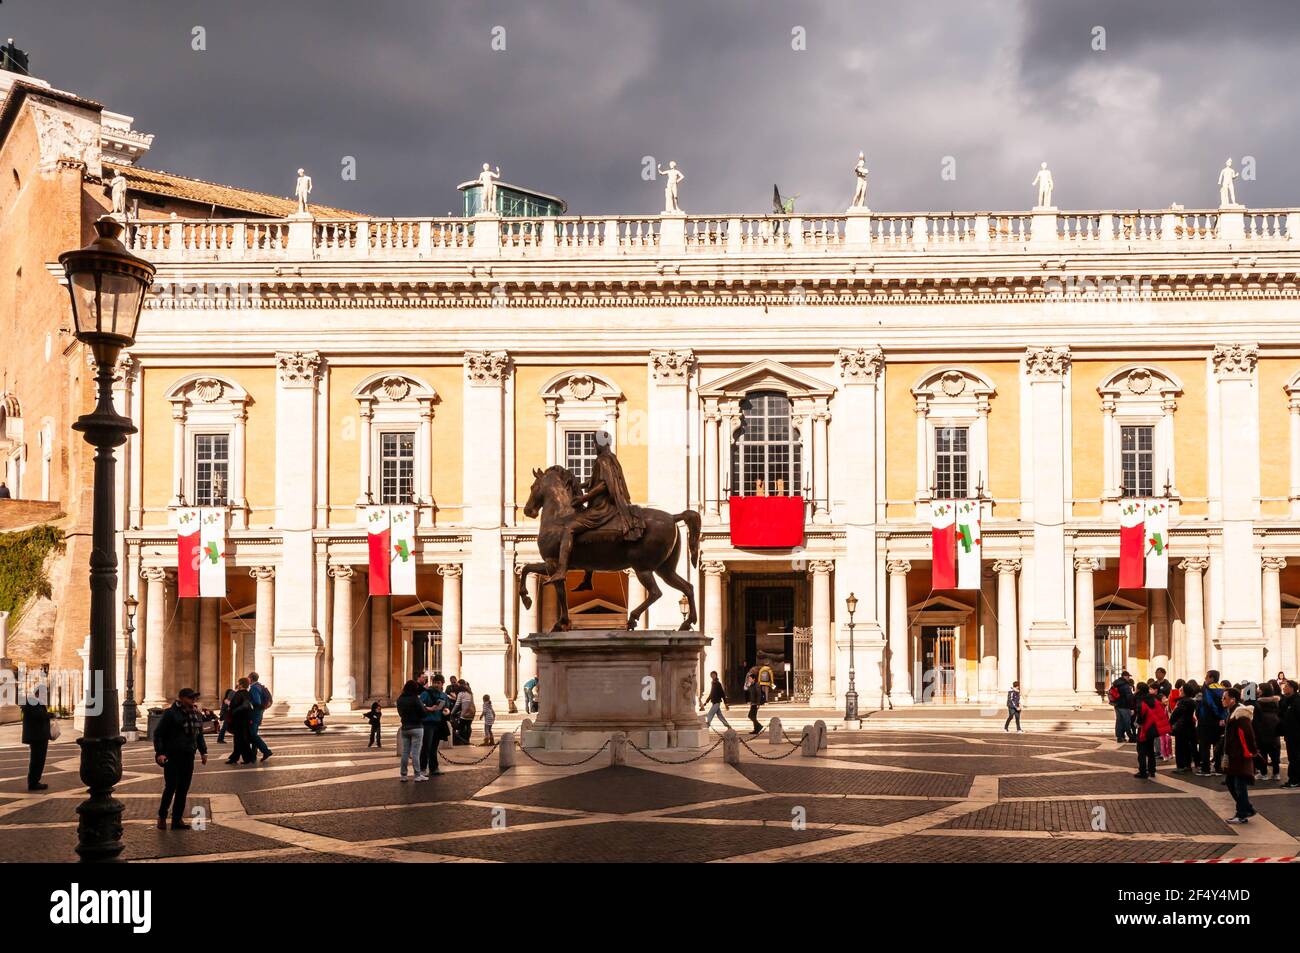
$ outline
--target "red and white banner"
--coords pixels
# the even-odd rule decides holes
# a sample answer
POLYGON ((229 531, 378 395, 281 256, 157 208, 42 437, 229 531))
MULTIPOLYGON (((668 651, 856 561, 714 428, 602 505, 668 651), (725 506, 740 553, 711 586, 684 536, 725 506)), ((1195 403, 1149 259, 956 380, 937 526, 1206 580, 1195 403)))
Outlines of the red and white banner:
POLYGON ((226 514, 223 508, 185 508, 177 511, 177 566, 178 594, 179 598, 222 597, 226 596, 224 539, 226 514))
POLYGON ((369 559, 369 595, 374 596, 385 596, 390 594, 390 558, 391 532, 389 508, 385 506, 373 506, 368 508, 367 515, 369 559))
POLYGON ((1168 589, 1168 566, 1169 562, 1168 545, 1168 505, 1165 499, 1151 499, 1146 501, 1144 523, 1144 553, 1145 589, 1168 589))
POLYGON ((932 590, 954 589, 957 585, 955 559, 956 546, 955 535, 955 506, 953 502, 945 500, 931 502, 932 520, 932 590))
POLYGON ((1129 498, 1120 501, 1120 557, 1118 587, 1122 589, 1144 588, 1145 518, 1146 500, 1129 498))
POLYGON ((956 534, 957 588, 964 590, 979 590, 981 585, 981 567, 982 549, 979 500, 959 500, 956 505, 956 534))
POLYGON ((389 582, 390 595, 416 595, 415 530, 415 508, 410 506, 395 506, 390 508, 390 546, 389 551, 391 556, 389 582))

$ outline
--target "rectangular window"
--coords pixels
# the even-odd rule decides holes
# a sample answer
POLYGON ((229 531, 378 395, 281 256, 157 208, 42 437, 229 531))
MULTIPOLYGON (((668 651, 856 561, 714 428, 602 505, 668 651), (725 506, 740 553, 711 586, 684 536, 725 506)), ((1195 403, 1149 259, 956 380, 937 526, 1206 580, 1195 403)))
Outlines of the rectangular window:
POLYGON ((959 499, 968 497, 968 443, 969 427, 938 427, 935 431, 935 470, 934 495, 936 499, 959 499))
POLYGON ((1153 495, 1153 477, 1154 457, 1153 452, 1154 426, 1122 426, 1121 431, 1121 488, 1123 497, 1149 497, 1153 495))
POLYGON ((397 431, 380 433, 380 498, 378 502, 382 504, 398 505, 410 503, 412 499, 414 479, 414 453, 415 433, 408 431, 397 431))
POLYGON ((226 506, 229 474, 229 434, 196 434, 194 438, 194 479, 195 491, 194 506, 226 506))
POLYGON ((590 479, 596 454, 595 431, 567 431, 565 435, 565 465, 580 482, 590 479))

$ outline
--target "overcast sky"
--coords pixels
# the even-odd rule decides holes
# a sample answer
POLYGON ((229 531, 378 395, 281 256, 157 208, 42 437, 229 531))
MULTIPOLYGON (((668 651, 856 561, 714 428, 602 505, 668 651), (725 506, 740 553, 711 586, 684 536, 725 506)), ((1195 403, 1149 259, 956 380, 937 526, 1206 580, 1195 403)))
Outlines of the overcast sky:
POLYGON ((300 164, 314 176, 316 202, 384 215, 441 215, 459 208, 457 186, 487 161, 500 166, 504 180, 563 196, 574 214, 645 213, 662 208, 662 185, 642 179, 643 156, 682 167, 681 205, 689 213, 766 212, 774 182, 805 212, 841 212, 851 199, 857 151, 864 149, 871 172, 868 202, 877 211, 1025 209, 1034 203, 1031 182, 1040 160, 1048 161, 1056 177, 1056 204, 1067 209, 1217 205, 1216 177, 1226 157, 1253 157, 1256 180, 1238 183, 1238 200, 1254 207, 1300 205, 1298 69, 1300 6, 1295 0, 922 0, 807 2, 803 0, 364 0, 186 2, 182 0, 1 0, 0 37, 14 36, 31 57, 32 74, 136 118, 136 128, 157 135, 144 166, 288 196, 300 164), (341 177, 344 156, 356 157, 356 181, 341 177), (192 50, 195 26, 205 28, 206 51, 192 50))

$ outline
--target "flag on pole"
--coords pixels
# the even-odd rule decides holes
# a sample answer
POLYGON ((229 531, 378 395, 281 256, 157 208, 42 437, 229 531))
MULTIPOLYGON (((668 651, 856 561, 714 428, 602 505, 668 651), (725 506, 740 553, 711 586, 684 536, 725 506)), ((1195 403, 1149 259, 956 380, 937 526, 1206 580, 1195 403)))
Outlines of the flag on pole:
POLYGON ((937 590, 956 588, 955 545, 955 507, 952 501, 936 501, 931 503, 932 517, 932 589, 937 590))
POLYGON ((374 596, 390 595, 390 517, 389 508, 385 506, 370 506, 367 513, 369 558, 369 595, 374 596))
POLYGON ((1145 589, 1166 589, 1168 584, 1168 501, 1161 499, 1146 500, 1144 526, 1145 554, 1145 589))
POLYGON ((1123 589, 1144 588, 1145 519, 1146 500, 1129 498, 1120 501, 1120 560, 1118 586, 1123 589))
POLYGON ((185 508, 177 510, 177 592, 179 598, 194 598, 200 595, 200 564, 201 511, 193 508, 185 508))
POLYGON ((389 583, 391 595, 416 595, 415 549, 415 509, 410 506, 395 506, 390 508, 390 549, 391 561, 389 583))
POLYGON ((225 521, 226 514, 223 508, 201 508, 199 512, 200 529, 198 571, 198 594, 205 597, 226 597, 225 521))
POLYGON ((956 534, 957 588, 965 590, 979 590, 981 583, 981 567, 982 549, 979 500, 959 500, 956 505, 956 534))

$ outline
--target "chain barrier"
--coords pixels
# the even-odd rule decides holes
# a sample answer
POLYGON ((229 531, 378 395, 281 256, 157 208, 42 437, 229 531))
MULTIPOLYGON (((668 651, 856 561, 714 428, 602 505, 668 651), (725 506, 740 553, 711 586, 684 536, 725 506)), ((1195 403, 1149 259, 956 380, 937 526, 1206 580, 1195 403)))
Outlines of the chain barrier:
POLYGON ((790 734, 783 729, 781 733, 786 743, 798 745, 802 743, 802 738, 792 740, 790 734))
POLYGON ((800 742, 794 742, 790 750, 782 754, 774 756, 767 756, 762 754, 756 750, 742 737, 738 736, 738 740, 749 752, 762 760, 769 761, 781 760, 791 756, 798 750, 801 745, 800 742))
POLYGON ((481 757, 471 761, 457 761, 448 757, 439 749, 438 753, 440 761, 459 766, 472 766, 480 764, 497 752, 497 744, 489 747, 486 753, 481 757))
POLYGON ((638 746, 628 738, 627 744, 643 756, 652 761, 660 764, 669 765, 689 764, 700 760, 713 752, 717 747, 723 743, 723 739, 719 738, 711 747, 696 755, 683 760, 671 760, 658 758, 638 746))
POLYGON ((606 750, 610 746, 608 739, 603 745, 589 756, 578 761, 574 762, 564 762, 556 763, 539 760, 520 744, 518 750, 535 763, 544 766, 562 766, 566 767, 579 766, 589 762, 606 750))

